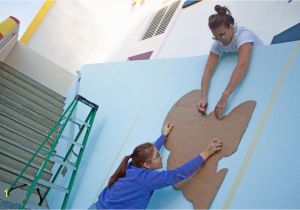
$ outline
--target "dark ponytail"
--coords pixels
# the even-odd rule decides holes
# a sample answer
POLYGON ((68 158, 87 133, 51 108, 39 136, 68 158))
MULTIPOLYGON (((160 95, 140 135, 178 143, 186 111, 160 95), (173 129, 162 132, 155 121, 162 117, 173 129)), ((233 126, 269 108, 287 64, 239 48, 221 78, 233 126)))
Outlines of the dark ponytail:
POLYGON ((221 5, 216 5, 215 8, 215 12, 216 10, 217 14, 214 14, 209 17, 208 21, 208 25, 210 29, 214 29, 222 25, 223 25, 227 28, 229 28, 232 23, 233 26, 234 22, 234 18, 231 15, 231 13, 229 9, 225 7, 219 6, 221 5))
POLYGON ((150 160, 152 157, 154 149, 154 145, 151 143, 145 143, 140 145, 135 148, 132 154, 124 157, 121 163, 117 169, 114 173, 110 178, 108 185, 108 188, 111 188, 116 181, 121 178, 126 176, 126 171, 129 159, 132 158, 132 164, 138 167, 144 167, 144 163, 150 160))

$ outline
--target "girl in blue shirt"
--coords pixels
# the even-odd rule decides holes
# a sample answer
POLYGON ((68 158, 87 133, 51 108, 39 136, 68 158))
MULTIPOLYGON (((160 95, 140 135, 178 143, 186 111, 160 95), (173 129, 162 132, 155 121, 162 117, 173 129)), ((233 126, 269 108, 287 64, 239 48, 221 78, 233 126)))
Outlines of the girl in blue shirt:
POLYGON ((97 202, 92 205, 89 209, 146 209, 154 190, 175 184, 187 178, 200 168, 207 159, 222 148, 222 142, 214 138, 205 151, 195 157, 191 160, 174 169, 159 171, 155 170, 162 168, 162 162, 159 150, 165 142, 173 126, 166 124, 163 128, 162 134, 154 144, 150 143, 145 143, 136 147, 131 155, 125 156, 121 163, 115 172, 110 178, 108 186, 103 189, 98 198, 97 202))

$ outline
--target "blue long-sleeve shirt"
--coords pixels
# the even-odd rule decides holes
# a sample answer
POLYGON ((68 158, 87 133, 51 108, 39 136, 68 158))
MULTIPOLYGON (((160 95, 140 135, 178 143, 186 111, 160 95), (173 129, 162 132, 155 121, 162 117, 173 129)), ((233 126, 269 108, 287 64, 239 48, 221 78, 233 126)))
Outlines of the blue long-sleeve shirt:
MULTIPOLYGON (((150 200, 154 190, 168 186, 173 185, 185 179, 190 176, 194 172, 203 164, 204 160, 199 154, 196 157, 180 166, 174 169, 160 171, 144 168, 137 167, 131 164, 128 165, 126 172, 126 176, 119 179, 118 181, 114 183, 109 190, 106 186, 100 194, 96 203, 97 209, 146 209, 150 200)), ((163 134, 156 140, 155 145, 159 151, 162 146, 166 139, 166 138, 163 134)))

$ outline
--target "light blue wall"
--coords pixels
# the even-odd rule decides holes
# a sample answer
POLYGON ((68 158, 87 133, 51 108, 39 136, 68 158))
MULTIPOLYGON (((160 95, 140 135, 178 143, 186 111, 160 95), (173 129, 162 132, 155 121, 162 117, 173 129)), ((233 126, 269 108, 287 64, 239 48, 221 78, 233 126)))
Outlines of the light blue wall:
MULTIPOLYGON (((216 208, 300 208, 300 158, 298 150, 300 146, 300 134, 299 130, 300 120, 299 108, 300 104, 299 94, 300 62, 300 42, 293 42, 263 47, 259 47, 254 50, 250 67, 247 77, 232 96, 226 113, 242 102, 248 100, 256 100, 257 104, 248 127, 235 154, 219 162, 219 169, 227 167, 229 171, 211 207, 216 208)), ((135 146, 149 140, 154 141, 160 134, 161 126, 168 111, 181 96, 194 89, 199 89, 202 74, 207 56, 200 57, 97 64, 84 66, 81 70, 82 76, 80 94, 99 105, 99 109, 69 203, 69 208, 86 208, 96 200, 99 190, 105 186, 109 178, 125 155, 130 154, 135 146)), ((228 55, 222 59, 212 80, 208 99, 209 103, 208 112, 212 111, 227 83, 237 60, 236 55, 228 55)), ((169 187, 155 192, 149 207, 154 208, 192 208, 191 204, 183 197, 181 192, 169 187)), ((169 151, 163 150, 164 163, 169 151)))

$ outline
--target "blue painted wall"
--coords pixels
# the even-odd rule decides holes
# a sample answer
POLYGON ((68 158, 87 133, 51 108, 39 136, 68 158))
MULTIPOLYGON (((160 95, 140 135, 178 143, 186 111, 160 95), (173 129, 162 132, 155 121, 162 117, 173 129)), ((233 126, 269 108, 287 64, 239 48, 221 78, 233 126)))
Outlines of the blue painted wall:
MULTIPOLYGON (((300 63, 300 41, 269 46, 255 47, 247 76, 238 89, 232 96, 226 113, 242 102, 250 99, 258 102, 252 117, 236 153, 229 157, 219 161, 219 169, 226 167, 229 171, 211 207, 216 208, 300 208, 300 180, 300 157, 298 152, 300 135, 299 129, 300 121, 299 109, 300 105, 299 93, 300 63)), ((135 146, 149 140, 154 141, 160 134, 161 127, 166 115, 175 102, 182 96, 193 89, 199 89, 202 74, 207 56, 198 57, 97 64, 83 66, 81 70, 82 76, 80 94, 92 101, 100 106, 88 144, 69 203, 69 208, 86 208, 95 201, 101 189, 106 185, 108 180, 124 156, 131 153, 135 146)), ((224 57, 219 64, 211 82, 208 99, 209 103, 208 111, 211 112, 228 82, 233 69, 237 61, 237 56, 232 54, 224 57)), ((181 192, 170 187, 156 191, 150 203, 149 208, 192 208, 192 204, 185 200, 181 192)), ((163 149, 162 153, 165 164, 169 152, 163 149)), ((77 117, 85 118, 79 109, 77 117)))

